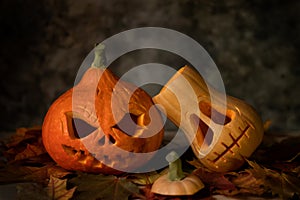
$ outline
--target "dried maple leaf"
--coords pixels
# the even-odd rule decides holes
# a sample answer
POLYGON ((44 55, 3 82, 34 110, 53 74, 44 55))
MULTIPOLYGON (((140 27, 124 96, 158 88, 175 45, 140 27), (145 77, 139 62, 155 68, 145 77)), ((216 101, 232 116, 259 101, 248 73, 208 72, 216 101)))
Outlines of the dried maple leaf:
POLYGON ((155 171, 153 172, 143 173, 131 175, 126 178, 130 180, 134 183, 140 185, 149 185, 153 184, 155 180, 159 178, 161 176, 167 173, 168 171, 168 169, 165 169, 159 173, 155 171))
POLYGON ((235 185, 236 189, 235 190, 221 191, 219 189, 218 193, 228 195, 246 194, 251 195, 261 195, 267 192, 269 190, 264 187, 264 183, 262 179, 258 179, 254 177, 252 173, 249 171, 243 171, 238 173, 234 172, 229 173, 225 175, 231 183, 235 185))
POLYGON ((35 182, 41 182, 50 178, 50 177, 59 178, 63 178, 68 175, 72 173, 72 172, 66 170, 60 167, 53 164, 49 164, 42 167, 26 167, 32 171, 33 172, 26 175, 25 174, 25 178, 35 182), (41 181, 38 181, 39 180, 41 181))
POLYGON ((46 153, 46 151, 43 145, 39 144, 27 144, 26 149, 25 149, 21 152, 16 155, 14 160, 16 161, 21 160, 22 160, 38 156, 42 154, 46 153))
POLYGON ((46 171, 45 171, 39 167, 18 166, 16 165, 9 165, 4 168, 0 169, 0 184, 5 184, 23 182, 31 182, 29 181, 38 182, 45 182, 47 176, 43 174, 46 174, 46 171))
POLYGON ((220 190, 236 190, 236 188, 234 184, 227 179, 224 175, 224 173, 212 172, 211 172, 204 168, 198 168, 192 173, 198 176, 201 180, 213 190, 219 189, 220 190))
POLYGON ((250 173, 258 180, 263 182, 263 186, 266 188, 271 190, 272 194, 276 194, 285 199, 291 198, 294 194, 300 194, 300 179, 295 176, 285 173, 275 171, 261 166, 254 162, 248 161, 249 165, 253 168, 251 169, 247 169, 246 172, 250 173))
POLYGON ((106 200, 107 199, 111 200, 128 199, 132 195, 139 193, 139 188, 134 184, 130 181, 122 177, 119 178, 114 176, 109 176, 98 174, 100 175, 89 174, 85 174, 81 173, 76 177, 69 180, 70 184, 77 186, 76 199, 85 199, 89 198, 90 200, 95 199, 102 199, 106 200))
POLYGON ((10 140, 6 145, 9 148, 14 147, 18 145, 22 142, 24 142, 32 139, 37 141, 39 136, 40 138, 41 136, 41 127, 39 126, 35 126, 37 127, 25 128, 19 128, 17 129, 15 134, 12 136, 10 140))
POLYGON ((19 161, 38 156, 46 152, 42 144, 41 127, 34 127, 32 128, 19 128, 14 135, 12 135, 8 142, 4 142, 6 149, 2 149, 2 153, 7 162, 10 162, 8 163, 19 161))
POLYGON ((57 166, 53 163, 50 163, 46 165, 41 167, 23 166, 13 165, 9 165, 4 168, 0 169, 0 184, 5 184, 23 182, 29 182, 46 183, 50 176, 61 178, 71 173, 71 172, 67 171, 62 168, 57 166))
POLYGON ((20 183, 16 185, 17 194, 16 195, 16 199, 21 200, 51 200, 51 199, 47 194, 43 185, 36 183, 20 183))
POLYGON ((65 170, 65 169, 55 165, 51 165, 53 166, 48 166, 47 169, 48 176, 50 176, 58 178, 63 178, 72 173, 73 172, 71 172, 67 170, 65 170))
POLYGON ((151 185, 146 185, 142 187, 141 186, 140 192, 141 190, 141 194, 137 195, 136 194, 136 199, 147 200, 163 200, 166 198, 157 198, 157 195, 156 194, 151 192, 151 185))
POLYGON ((52 176, 50 176, 50 180, 49 181, 48 186, 46 189, 47 193, 50 198, 50 199, 55 200, 67 200, 71 198, 76 189, 76 187, 74 187, 68 190, 66 188, 67 181, 66 179, 64 180, 59 179, 52 176))
POLYGON ((42 184, 34 183, 21 183, 17 184, 16 188, 17 190, 17 199, 24 200, 29 200, 27 199, 36 200, 67 200, 73 197, 73 193, 75 192, 76 188, 75 186, 74 188, 67 190, 66 188, 66 184, 67 180, 61 180, 57 178, 51 176, 47 186, 45 187, 44 188, 42 184))

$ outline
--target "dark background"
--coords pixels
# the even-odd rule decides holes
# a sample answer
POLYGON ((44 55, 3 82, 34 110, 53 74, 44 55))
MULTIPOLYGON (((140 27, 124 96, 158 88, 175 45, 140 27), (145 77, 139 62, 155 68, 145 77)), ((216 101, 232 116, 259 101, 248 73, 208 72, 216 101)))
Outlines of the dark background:
MULTIPOLYGON (((76 74, 83 60, 93 47, 96 42, 100 42, 110 36, 129 29, 147 26, 155 26, 173 29, 188 35, 201 44, 209 53, 217 65, 221 73, 228 93, 245 100, 255 107, 264 120, 270 119, 273 123, 270 129, 276 132, 300 130, 300 102, 299 98, 300 84, 300 59, 299 55, 300 39, 300 0, 288 0, 284 1, 276 0, 220 0, 210 1, 198 0, 166 1, 158 0, 145 1, 135 0, 130 1, 112 0, 108 1, 98 0, 75 1, 71 0, 2 0, 0 4, 0 17, 1 29, 0 33, 1 47, 0 59, 1 81, 0 90, 1 94, 0 103, 1 116, 0 123, 0 132, 11 131, 18 127, 41 124, 49 106, 53 100, 73 85, 76 74)), ((155 56, 137 55, 119 62, 125 67, 137 60, 144 61, 155 56)), ((166 63, 176 67, 183 64, 182 61, 164 59, 166 63)))

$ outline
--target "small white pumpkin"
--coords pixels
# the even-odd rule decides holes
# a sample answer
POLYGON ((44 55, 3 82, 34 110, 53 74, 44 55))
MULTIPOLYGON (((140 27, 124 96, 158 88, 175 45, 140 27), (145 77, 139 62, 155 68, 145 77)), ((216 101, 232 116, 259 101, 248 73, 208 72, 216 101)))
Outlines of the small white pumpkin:
POLYGON ((175 196, 192 195, 199 191, 200 189, 204 188, 204 185, 200 179, 195 175, 191 174, 183 173, 182 169, 181 162, 176 152, 172 151, 172 152, 168 154, 166 158, 169 163, 169 169, 168 173, 160 177, 156 180, 152 186, 151 191, 152 192, 158 194, 171 196, 175 196))

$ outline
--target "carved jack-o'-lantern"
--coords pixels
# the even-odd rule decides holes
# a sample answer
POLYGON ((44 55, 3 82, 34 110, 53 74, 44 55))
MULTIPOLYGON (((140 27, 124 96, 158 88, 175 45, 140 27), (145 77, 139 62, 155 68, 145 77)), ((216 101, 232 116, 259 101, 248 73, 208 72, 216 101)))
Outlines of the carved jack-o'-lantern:
POLYGON ((243 101, 227 95, 227 102, 224 106, 224 95, 205 83, 203 79, 197 71, 187 66, 182 68, 171 78, 158 95, 153 98, 154 102, 163 106, 169 119, 182 129, 186 135, 191 141, 193 151, 197 158, 209 169, 222 172, 233 170, 239 168, 244 162, 244 158, 250 156, 261 142, 263 135, 263 125, 261 119, 251 106, 243 101), (213 96, 213 102, 211 99, 213 96))
POLYGON ((98 45, 95 50, 95 59, 92 66, 87 70, 79 83, 58 98, 51 106, 48 111, 43 123, 42 132, 44 146, 51 157, 61 166, 70 170, 77 170, 96 173, 115 174, 121 173, 121 171, 116 169, 138 168, 150 159, 136 160, 129 155, 118 150, 126 152, 143 153, 152 152, 159 148, 163 138, 163 129, 161 129, 151 136, 147 138, 150 127, 162 127, 162 121, 159 112, 152 107, 153 103, 151 97, 143 90, 116 77, 109 69, 105 69, 102 56, 103 46, 98 45))

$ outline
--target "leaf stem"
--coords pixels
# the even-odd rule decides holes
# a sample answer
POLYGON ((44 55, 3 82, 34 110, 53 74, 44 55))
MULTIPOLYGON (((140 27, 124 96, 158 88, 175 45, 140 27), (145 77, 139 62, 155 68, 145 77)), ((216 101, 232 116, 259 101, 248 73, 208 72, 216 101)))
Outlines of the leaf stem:
POLYGON ((180 159, 178 155, 175 151, 171 151, 166 157, 166 159, 169 163, 169 167, 168 178, 170 181, 176 181, 181 180, 186 177, 185 176, 182 170, 182 164, 180 159))

